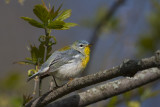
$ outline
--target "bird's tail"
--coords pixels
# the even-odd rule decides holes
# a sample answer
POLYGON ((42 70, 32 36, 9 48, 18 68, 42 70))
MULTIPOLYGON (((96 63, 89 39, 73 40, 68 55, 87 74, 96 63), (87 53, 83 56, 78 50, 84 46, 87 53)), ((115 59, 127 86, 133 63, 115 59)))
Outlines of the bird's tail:
POLYGON ((39 72, 38 72, 34 74, 27 79, 27 82, 39 75, 39 72))

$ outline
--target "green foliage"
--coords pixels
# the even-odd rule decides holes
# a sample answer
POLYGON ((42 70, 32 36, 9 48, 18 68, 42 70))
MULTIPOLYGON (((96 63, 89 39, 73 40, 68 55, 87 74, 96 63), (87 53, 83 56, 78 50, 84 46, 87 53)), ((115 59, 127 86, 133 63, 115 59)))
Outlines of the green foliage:
POLYGON ((64 21, 60 21, 56 20, 51 22, 50 22, 47 27, 47 28, 51 29, 55 29, 62 30, 60 29, 64 27, 62 26, 66 23, 64 21))
POLYGON ((21 94, 22 89, 21 91, 21 89, 25 87, 25 91, 26 90, 28 89, 24 86, 26 80, 24 80, 23 76, 24 76, 21 72, 13 71, 9 72, 8 74, 2 78, 0 78, 0 107, 21 107, 22 103, 22 97, 20 96, 21 94))
POLYGON ((29 49, 31 56, 31 58, 27 57, 26 59, 25 57, 25 61, 20 61, 15 63, 21 64, 30 65, 36 65, 34 66, 39 65, 41 65, 43 62, 45 50, 44 44, 42 42, 39 46, 39 48, 37 48, 34 44, 34 46, 30 44, 30 48, 29 49))
MULTIPOLYGON (((153 6, 153 10, 149 15, 148 19, 149 25, 150 27, 148 31, 147 31, 143 34, 141 34, 139 39, 137 43, 138 52, 137 55, 141 57, 143 56, 144 58, 144 55, 148 55, 153 54, 156 50, 160 48, 160 29, 159 31, 160 27, 160 2, 157 0, 151 0, 152 6, 153 6)), ((138 88, 139 96, 141 102, 146 100, 146 99, 154 97, 159 94, 159 89, 158 91, 154 91, 154 90, 150 88, 153 86, 148 86, 150 87, 144 87, 138 88)))
POLYGON ((112 97, 109 101, 107 105, 107 107, 116 107, 117 102, 118 100, 118 96, 113 96, 115 97, 112 97))
POLYGON ((125 102, 128 107, 140 107, 141 103, 150 98, 157 96, 159 93, 160 95, 160 90, 153 91, 152 87, 151 89, 150 86, 143 86, 145 87, 141 87, 135 90, 130 91, 123 94, 123 96, 124 100, 122 101, 126 101, 125 102), (136 97, 137 99, 137 96, 139 100, 137 101, 131 101, 136 97))
POLYGON ((1 93, 0 100, 0 106, 3 107, 21 107, 22 105, 22 98, 17 96, 13 96, 9 95, 10 96, 6 96, 2 94, 1 93))
POLYGON ((155 51, 155 46, 156 48, 155 44, 156 45, 154 41, 154 40, 155 39, 150 36, 146 36, 139 39, 141 40, 139 41, 141 46, 145 46, 143 48, 147 51, 151 51, 149 50, 155 51))
POLYGON ((49 18, 49 12, 45 6, 41 5, 35 5, 34 9, 33 10, 34 14, 45 24, 48 22, 49 18))
POLYGON ((12 99, 11 97, 10 105, 13 107, 21 107, 22 105, 22 98, 18 97, 13 97, 12 99))
POLYGON ((34 14, 43 22, 41 23, 31 18, 25 17, 20 17, 29 23, 33 26, 38 28, 42 28, 46 29, 46 28, 50 29, 65 30, 71 28, 69 27, 73 27, 77 25, 73 23, 72 22, 72 26, 71 24, 67 24, 62 20, 64 20, 70 17, 71 15, 71 11, 70 9, 60 12, 60 10, 62 6, 61 4, 55 12, 54 10, 54 6, 51 8, 47 8, 47 7, 43 1, 43 4, 41 5, 35 5, 34 9, 33 10, 34 14))
POLYGON ((17 89, 21 84, 21 80, 20 82, 21 78, 21 74, 14 72, 10 73, 9 72, 8 76, 0 80, 0 89, 3 90, 7 90, 5 89, 12 90, 17 89))
POLYGON ((132 91, 129 91, 125 93, 124 92, 123 96, 126 102, 129 101, 132 96, 132 91))
POLYGON ((31 51, 30 50, 32 61, 36 66, 38 64, 39 56, 39 49, 35 46, 30 45, 31 51))
POLYGON ((71 15, 71 9, 69 9, 64 11, 58 16, 59 17, 55 19, 61 21, 62 21, 70 17, 71 15))
POLYGON ((151 89, 150 86, 143 86, 145 87, 141 87, 135 90, 129 91, 122 94, 122 96, 115 96, 111 98, 107 104, 107 107, 118 107, 118 105, 125 102, 126 106, 129 107, 140 107, 142 102, 143 102, 148 99, 156 96, 160 94, 160 90, 153 91, 152 87, 151 89), (139 100, 134 101, 133 99, 135 99, 135 98, 139 100))
POLYGON ((127 104, 128 107, 140 107, 140 105, 141 105, 139 101, 129 101, 127 104))
POLYGON ((28 75, 29 77, 33 75, 33 74, 37 72, 35 69, 29 69, 28 71, 28 75))
POLYGON ((44 25, 37 21, 31 18, 27 17, 20 17, 23 19, 32 25, 32 26, 40 28, 44 28, 44 25))
POLYGON ((159 2, 156 0, 152 0, 152 2, 154 9, 154 13, 153 11, 149 17, 150 31, 149 31, 144 34, 140 35, 141 36, 137 44, 138 44, 138 55, 142 56, 143 54, 143 56, 154 52, 159 48, 160 48, 160 44, 159 46, 160 40, 160 29, 159 31, 160 25, 160 2, 159 2))
POLYGON ((63 27, 63 28, 60 29, 65 30, 66 30, 70 28, 71 27, 73 27, 77 25, 78 24, 72 23, 65 23, 63 27))
POLYGON ((148 89, 144 89, 144 90, 140 97, 141 101, 144 101, 148 99, 149 98, 151 98, 157 96, 159 93, 160 95, 160 90, 154 91, 150 88, 146 88, 148 89))

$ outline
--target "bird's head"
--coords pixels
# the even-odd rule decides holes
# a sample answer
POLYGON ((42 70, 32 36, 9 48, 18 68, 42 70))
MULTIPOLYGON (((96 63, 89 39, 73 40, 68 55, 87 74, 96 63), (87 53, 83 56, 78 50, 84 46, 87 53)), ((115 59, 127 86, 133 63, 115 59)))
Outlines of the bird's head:
POLYGON ((78 51, 85 55, 89 55, 90 53, 90 48, 91 46, 87 41, 83 40, 78 40, 80 41, 76 41, 72 44, 72 48, 73 48, 78 51))

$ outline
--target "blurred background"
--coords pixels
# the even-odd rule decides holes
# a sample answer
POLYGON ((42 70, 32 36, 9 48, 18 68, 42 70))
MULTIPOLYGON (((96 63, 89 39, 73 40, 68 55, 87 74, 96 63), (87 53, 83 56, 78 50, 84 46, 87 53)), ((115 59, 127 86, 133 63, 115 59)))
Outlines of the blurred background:
MULTIPOLYGON (((58 5, 63 2, 63 6, 62 9, 72 9, 72 14, 70 18, 65 21, 68 22, 73 22, 79 25, 68 30, 62 30, 52 31, 52 35, 56 36, 57 44, 53 46, 53 51, 64 46, 70 44, 76 40, 84 40, 91 41, 94 45, 91 58, 89 66, 86 71, 83 75, 91 74, 102 70, 107 69, 120 64, 125 59, 137 59, 142 58, 153 55, 156 50, 160 48, 160 0, 65 0, 61 1, 57 0, 44 0, 46 4, 50 3, 52 5, 58 5), (102 27, 98 27, 99 24, 102 27), (103 22, 103 24, 99 23, 103 22)), ((0 58, 0 107, 17 107, 21 106, 23 98, 23 94, 27 95, 32 94, 34 81, 27 83, 26 81, 28 76, 27 71, 33 67, 31 66, 13 64, 14 62, 23 60, 25 57, 29 57, 31 55, 27 49, 30 43, 37 45, 39 44, 38 39, 39 36, 44 34, 43 29, 39 29, 34 27, 30 25, 20 18, 21 16, 25 16, 37 19, 37 18, 33 13, 33 7, 37 4, 41 4, 41 0, 0 0, 0 51, 1 49, 0 58)), ((89 107, 134 107, 151 107, 154 103, 154 107, 159 107, 160 103, 160 89, 159 80, 153 83, 134 90, 118 96, 90 105, 89 107)), ((47 85, 45 88, 50 88, 47 85)))

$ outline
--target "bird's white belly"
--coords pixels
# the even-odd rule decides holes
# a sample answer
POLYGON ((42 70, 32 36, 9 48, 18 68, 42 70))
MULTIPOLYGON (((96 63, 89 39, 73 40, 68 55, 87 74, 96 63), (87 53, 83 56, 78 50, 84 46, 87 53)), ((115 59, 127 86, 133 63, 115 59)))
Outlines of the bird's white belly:
POLYGON ((83 69, 81 63, 81 61, 76 61, 72 60, 70 63, 66 64, 65 64, 62 66, 55 72, 54 73, 53 75, 57 78, 63 80, 67 80, 71 78, 73 78, 79 75, 80 73, 83 69))

